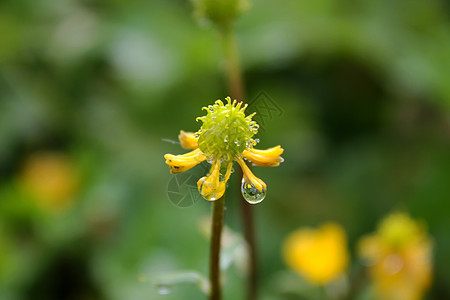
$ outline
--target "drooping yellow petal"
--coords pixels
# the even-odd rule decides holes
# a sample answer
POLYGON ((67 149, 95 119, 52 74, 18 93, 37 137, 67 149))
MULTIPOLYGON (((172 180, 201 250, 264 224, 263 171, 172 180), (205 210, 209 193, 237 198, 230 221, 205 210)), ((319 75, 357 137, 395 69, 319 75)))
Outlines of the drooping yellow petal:
POLYGON ((236 158, 236 160, 239 164, 240 165, 243 172, 244 178, 246 181, 254 185, 256 189, 257 189, 262 192, 262 191, 267 189, 267 185, 260 179, 253 174, 242 158, 236 158))
POLYGON ((254 164, 254 165, 268 167, 273 167, 277 166, 284 161, 280 155, 283 153, 284 149, 279 146, 277 146, 265 150, 251 149, 244 150, 243 156, 254 164))
POLYGON ((209 201, 213 201, 217 200, 222 197, 225 191, 226 187, 226 181, 220 181, 220 168, 221 162, 219 158, 213 161, 211 169, 209 175, 203 177, 199 179, 197 183, 198 189, 203 198, 209 201))
POLYGON ((166 160, 166 164, 169 165, 172 174, 176 173, 180 173, 188 170, 192 168, 200 163, 206 159, 206 156, 198 149, 190 152, 182 155, 177 155, 167 154, 163 156, 166 160))
POLYGON ((228 180, 231 174, 232 166, 233 165, 230 161, 230 163, 228 163, 226 172, 224 178, 224 180, 223 180, 225 183, 225 185, 228 180))
POLYGON ((198 147, 198 138, 195 137, 195 133, 191 132, 186 132, 182 130, 181 130, 179 135, 178 137, 182 147, 185 149, 197 149, 198 147))

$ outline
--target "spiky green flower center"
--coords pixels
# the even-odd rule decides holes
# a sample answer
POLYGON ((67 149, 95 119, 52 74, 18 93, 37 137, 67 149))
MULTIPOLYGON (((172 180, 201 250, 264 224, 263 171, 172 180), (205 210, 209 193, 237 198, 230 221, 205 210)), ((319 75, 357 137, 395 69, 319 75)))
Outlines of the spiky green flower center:
POLYGON ((242 102, 236 103, 236 100, 232 102, 230 97, 226 97, 227 104, 224 104, 221 100, 217 100, 214 105, 210 105, 207 107, 203 107, 208 113, 204 116, 197 118, 197 120, 201 120, 203 124, 197 134, 199 138, 198 143, 200 150, 207 155, 208 160, 221 159, 228 162, 233 160, 236 157, 240 157, 243 151, 254 146, 257 142, 252 138, 258 131, 259 125, 251 119, 254 114, 245 117, 245 112, 246 105, 241 109, 242 102))

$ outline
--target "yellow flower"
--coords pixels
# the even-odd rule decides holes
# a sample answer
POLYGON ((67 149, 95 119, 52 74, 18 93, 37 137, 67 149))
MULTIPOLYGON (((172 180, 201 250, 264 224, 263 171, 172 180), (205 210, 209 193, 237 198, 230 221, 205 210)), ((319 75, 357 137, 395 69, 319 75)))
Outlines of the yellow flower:
POLYGON ((203 123, 199 131, 195 133, 181 131, 179 137, 182 148, 193 150, 191 152, 181 155, 166 154, 164 157, 172 173, 178 173, 186 171, 206 160, 212 165, 210 171, 206 176, 199 179, 197 183, 200 194, 207 200, 212 201, 219 199, 224 194, 227 182, 232 172, 233 161, 237 161, 243 171, 243 177, 241 190, 245 199, 252 204, 259 203, 264 199, 267 188, 266 184, 254 175, 246 164, 244 158, 258 166, 278 166, 283 160, 280 155, 285 151, 279 146, 264 150, 258 150, 252 147, 258 143, 252 138, 258 131, 259 126, 252 118, 254 114, 245 116, 246 103, 241 109, 242 102, 231 101, 231 97, 226 97, 227 105, 218 99, 213 106, 203 107, 207 114, 196 119, 203 123))
POLYGON ((378 299, 391 300, 415 300, 422 299, 425 292, 430 285, 432 278, 432 243, 421 224, 411 219, 408 215, 401 213, 395 213, 383 220, 376 233, 362 238, 359 244, 359 252, 361 257, 366 260, 369 267, 370 275, 373 281, 378 299))
POLYGON ((288 236, 283 245, 283 253, 285 261, 290 268, 297 272, 311 283, 318 285, 325 285, 337 279, 345 270, 347 266, 349 258, 347 247, 347 241, 345 232, 340 225, 333 223, 325 223, 319 229, 306 228, 302 228, 295 231, 288 236))
POLYGON ((52 153, 39 153, 32 156, 27 160, 24 166, 21 178, 21 184, 30 195, 36 200, 37 204, 46 209, 55 211, 66 208, 71 202, 78 183, 78 177, 70 160, 66 157, 60 154, 52 153))

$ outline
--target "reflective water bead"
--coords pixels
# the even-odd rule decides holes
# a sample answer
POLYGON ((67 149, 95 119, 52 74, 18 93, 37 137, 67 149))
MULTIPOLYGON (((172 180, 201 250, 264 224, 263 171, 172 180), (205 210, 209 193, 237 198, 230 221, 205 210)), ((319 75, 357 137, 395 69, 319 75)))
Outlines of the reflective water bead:
POLYGON ((199 181, 201 182, 199 183, 198 184, 198 188, 200 193, 204 199, 210 201, 214 201, 218 199, 223 196, 224 192, 225 184, 225 182, 220 182, 218 186, 217 186, 213 184, 207 180, 207 177, 202 177, 199 181))
POLYGON ((263 201, 266 195, 267 190, 265 188, 261 191, 258 190, 252 183, 248 182, 243 178, 241 188, 241 192, 244 198, 247 202, 251 204, 255 204, 259 203, 263 201))

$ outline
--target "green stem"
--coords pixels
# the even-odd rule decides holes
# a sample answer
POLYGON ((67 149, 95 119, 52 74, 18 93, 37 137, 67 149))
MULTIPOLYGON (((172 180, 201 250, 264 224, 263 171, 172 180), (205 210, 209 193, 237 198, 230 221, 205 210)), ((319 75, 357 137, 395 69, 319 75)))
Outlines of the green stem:
MULTIPOLYGON (((231 97, 240 101, 244 101, 244 91, 243 78, 239 58, 237 43, 235 35, 231 25, 227 26, 224 26, 221 31, 223 46, 225 53, 225 63, 226 75, 230 92, 231 92, 231 97)), ((247 300, 253 300, 257 299, 257 285, 258 281, 257 274, 257 255, 254 228, 253 207, 248 203, 245 200, 239 192, 242 214, 242 221, 244 229, 244 235, 249 248, 249 272, 247 284, 247 300)), ((242 178, 242 172, 240 169, 240 178, 242 178)), ((240 181, 238 190, 240 191, 240 181)))
POLYGON ((221 32, 225 54, 225 62, 226 74, 231 95, 230 95, 233 99, 237 99, 239 101, 243 101, 243 93, 244 95, 242 75, 240 64, 237 44, 235 36, 231 25, 223 28, 221 32))
POLYGON ((224 220, 225 206, 225 195, 219 199, 213 202, 213 210, 211 226, 211 234, 210 257, 210 283, 211 287, 210 294, 210 300, 220 300, 222 297, 221 290, 220 261, 221 239, 224 220))

